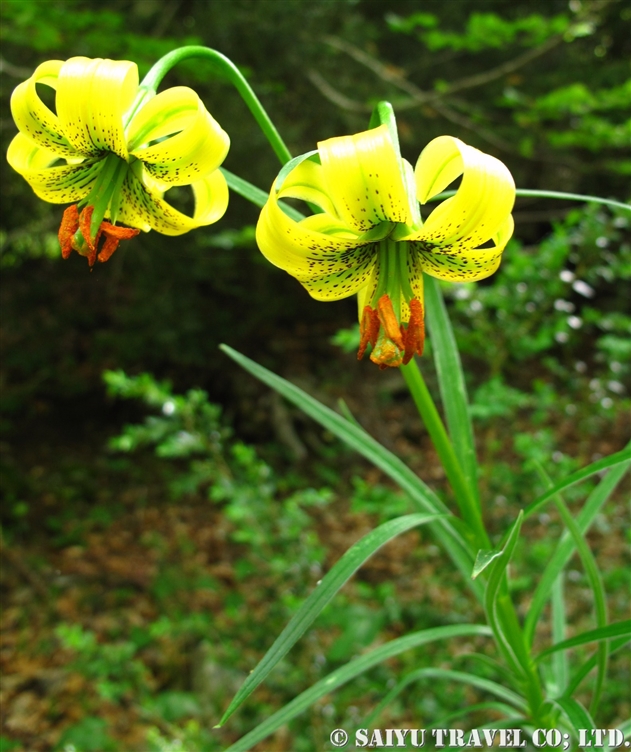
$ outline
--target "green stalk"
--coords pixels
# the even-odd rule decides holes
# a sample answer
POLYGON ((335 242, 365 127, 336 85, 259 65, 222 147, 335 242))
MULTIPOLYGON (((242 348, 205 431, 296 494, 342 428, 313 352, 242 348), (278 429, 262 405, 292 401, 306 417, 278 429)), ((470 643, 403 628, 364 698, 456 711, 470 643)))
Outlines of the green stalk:
POLYGON ((415 359, 412 359, 409 364, 400 368, 415 404, 424 423, 431 437, 456 498, 462 516, 476 536, 476 544, 481 548, 490 548, 490 543, 481 517, 480 510, 472 493, 466 482, 452 445, 440 416, 427 387, 415 359))
POLYGON ((170 52, 154 64, 141 83, 141 89, 155 91, 166 74, 176 65, 183 60, 196 57, 204 58, 210 61, 218 71, 233 84, 241 96, 268 140, 272 148, 283 165, 293 158, 265 110, 242 74, 231 60, 217 51, 207 47, 199 46, 186 46, 170 52))
MULTIPOLYGON (((522 189, 516 188, 516 196, 521 197, 535 197, 579 201, 591 203, 596 203, 612 207, 631 211, 631 205, 616 201, 595 196, 579 194, 541 190, 522 189)), ((446 198, 452 197, 456 194, 456 190, 449 190, 432 197, 427 201, 440 201, 446 198)))

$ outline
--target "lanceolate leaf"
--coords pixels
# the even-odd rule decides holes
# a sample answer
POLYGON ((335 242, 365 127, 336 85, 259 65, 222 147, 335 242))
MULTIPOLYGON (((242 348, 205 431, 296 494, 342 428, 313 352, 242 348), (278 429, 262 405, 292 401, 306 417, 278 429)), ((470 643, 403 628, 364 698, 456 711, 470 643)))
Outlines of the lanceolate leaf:
MULTIPOLYGON (((567 564, 575 550, 575 543, 569 531, 565 531, 562 536, 553 555, 545 569, 537 586, 524 625, 524 633, 527 645, 532 644, 534 633, 539 616, 548 598, 555 579, 567 564)), ((576 518, 577 526, 582 534, 586 533, 599 511, 612 493, 628 469, 628 463, 622 463, 609 471, 590 495, 576 518)))
POLYGON ((489 623, 492 629, 499 647, 512 670, 518 676, 524 677, 526 658, 523 654, 521 641, 522 637, 517 624, 507 623, 504 618, 508 612, 503 607, 503 601, 508 598, 505 585, 506 570, 511 559, 518 540, 523 519, 523 512, 520 513, 509 534, 503 550, 500 556, 496 557, 491 565, 485 595, 485 607, 489 623))
POLYGON ((572 474, 549 489, 524 510, 524 519, 528 519, 533 514, 540 509, 541 506, 552 499, 555 495, 597 473, 625 462, 625 467, 628 467, 631 459, 631 447, 627 446, 624 450, 603 458, 572 474))
POLYGON ((512 704, 515 707, 503 706, 509 709, 510 714, 514 714, 516 708, 521 711, 527 713, 528 707, 524 699, 504 686, 497 683, 466 672, 435 668, 423 668, 412 672, 403 677, 387 694, 371 714, 363 721, 362 726, 367 727, 371 726, 385 708, 410 684, 427 679, 435 679, 466 684, 494 695, 512 704))
POLYGON ((588 631, 554 645, 538 654, 536 658, 537 661, 546 656, 559 650, 565 650, 585 644, 607 640, 618 637, 627 637, 631 638, 631 619, 612 623, 604 627, 588 631))
POLYGON ((476 581, 471 581, 470 576, 474 558, 474 551, 460 531, 461 521, 456 518, 429 487, 397 457, 382 446, 365 431, 355 426, 343 417, 317 401, 302 390, 229 347, 221 344, 221 349, 246 370, 276 391, 386 473, 407 493, 420 512, 444 515, 429 525, 432 532, 452 559, 478 599, 482 599, 482 586, 476 581))
POLYGON ((373 667, 386 660, 413 648, 439 640, 468 636, 492 636, 491 630, 483 625, 453 625, 424 630, 393 640, 366 654, 357 658, 338 669, 316 683, 235 743, 224 752, 245 752, 311 706, 317 700, 373 667))
MULTIPOLYGON (((230 189, 257 206, 263 207, 267 201, 269 197, 267 193, 247 181, 224 168, 220 169, 230 189)), ((297 221, 304 219, 304 215, 296 209, 281 201, 282 208, 285 213, 292 218, 297 221)))
MULTIPOLYGON (((565 696, 572 696, 585 677, 598 665, 599 659, 599 653, 594 653, 575 673, 572 677, 565 692, 565 696)), ((623 647, 631 641, 631 636, 624 636, 626 637, 612 639, 609 645, 609 654, 612 654, 623 647)))
POLYGON ((334 596, 364 562, 382 546, 395 537, 408 530, 436 519, 435 515, 414 514, 400 517, 385 523, 368 534, 347 551, 326 575, 307 599, 238 691, 220 721, 221 726, 267 676, 300 638, 334 596))
POLYGON ((573 728, 578 733, 579 729, 585 729, 590 730, 595 728, 594 722, 586 708, 573 698, 569 697, 560 697, 553 701, 561 710, 573 728))

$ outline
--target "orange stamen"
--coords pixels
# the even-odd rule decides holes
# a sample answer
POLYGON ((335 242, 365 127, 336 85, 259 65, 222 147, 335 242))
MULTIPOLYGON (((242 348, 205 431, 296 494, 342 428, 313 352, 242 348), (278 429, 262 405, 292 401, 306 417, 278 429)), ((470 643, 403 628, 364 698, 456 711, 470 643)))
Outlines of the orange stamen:
POLYGON ((388 338, 401 350, 405 349, 404 343, 396 316, 390 299, 388 294, 382 295, 377 304, 380 322, 383 327, 388 338))
POLYGON ((79 227, 79 215, 77 205, 72 205, 65 210, 62 219, 58 234, 58 236, 61 248, 62 258, 66 259, 70 256, 73 249, 72 242, 74 235, 79 227))
POLYGON ((423 354, 425 333, 424 332, 424 312, 422 303, 416 299, 412 299, 409 303, 411 314, 407 329, 401 328, 405 346, 403 361, 404 366, 409 363, 415 353, 420 356, 423 354))
POLYGON ((358 360, 362 359, 369 342, 374 348, 376 344, 380 326, 379 316, 376 310, 369 306, 365 306, 360 324, 360 342, 357 356, 358 360))
POLYGON ((131 238, 139 234, 140 230, 133 228, 122 227, 113 225, 108 221, 101 222, 95 237, 91 237, 90 233, 91 223, 94 207, 90 206, 85 207, 79 215, 76 204, 67 208, 64 212, 58 235, 61 247, 62 255, 64 259, 69 257, 73 249, 81 255, 85 255, 91 268, 98 259, 102 263, 107 261, 118 247, 120 241, 131 238), (105 240, 100 252, 98 250, 98 244, 104 234, 105 240))
POLYGON ((106 239, 101 250, 98 255, 98 261, 102 263, 106 262, 112 255, 117 248, 121 240, 129 239, 139 234, 139 229, 116 226, 106 221, 101 224, 100 230, 105 235, 106 239))

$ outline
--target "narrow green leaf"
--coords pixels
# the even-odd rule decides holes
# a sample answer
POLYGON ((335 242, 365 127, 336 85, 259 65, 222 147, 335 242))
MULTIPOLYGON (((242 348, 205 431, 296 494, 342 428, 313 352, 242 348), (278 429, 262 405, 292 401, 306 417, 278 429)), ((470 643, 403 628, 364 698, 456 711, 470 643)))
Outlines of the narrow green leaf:
POLYGON ((254 729, 228 748, 225 752, 245 752, 311 706, 317 700, 373 667, 386 660, 416 647, 440 640, 468 636, 491 636, 491 630, 484 625, 453 625, 419 631, 391 641, 364 655, 351 661, 319 681, 275 713, 254 729))
POLYGON ((595 728, 594 722, 590 714, 584 706, 572 697, 567 697, 563 696, 552 701, 560 708, 574 730, 578 733, 580 729, 588 729, 590 730, 595 728))
POLYGON ((524 509, 524 519, 528 519, 533 514, 543 505, 559 493, 574 485, 583 481, 595 474, 625 462, 627 468, 631 459, 631 447, 627 446, 624 450, 603 458, 572 474, 562 481, 553 486, 524 509))
POLYGON ((363 429, 352 424, 342 416, 329 409, 302 390, 229 347, 221 344, 222 350, 246 370, 280 394, 382 470, 398 484, 408 495, 420 512, 445 515, 430 525, 430 529, 455 564, 478 599, 482 600, 482 588, 479 582, 471 580, 470 574, 474 558, 473 550, 460 529, 464 523, 455 517, 430 488, 409 468, 397 457, 382 446, 363 429))
POLYGON ((341 588, 354 574, 364 562, 386 543, 406 531, 435 520, 437 515, 412 514, 404 516, 388 521, 369 533, 351 547, 331 569, 309 596, 240 688, 222 717, 219 725, 223 725, 232 714, 259 685, 300 638, 341 588))
POLYGON ((442 400, 450 436, 467 484, 477 505, 479 515, 480 507, 477 476, 478 472, 473 430, 469 412, 467 392, 459 352, 438 281, 432 277, 424 274, 424 292, 427 309, 426 313, 442 400))
MULTIPOLYGON (((269 197, 269 194, 221 166, 220 170, 224 176, 228 185, 231 190, 257 206, 261 208, 265 205, 269 197)), ((282 207, 284 212, 291 218, 298 222, 306 217, 300 212, 281 200, 279 203, 282 207)))
POLYGON ((480 550, 477 554, 472 573, 471 575, 472 579, 476 578, 498 557, 502 555, 503 551, 501 550, 480 550))
POLYGON ((513 611, 507 608, 508 595, 505 581, 507 568, 512 556, 518 540, 523 519, 523 512, 520 511, 518 518, 512 527, 502 551, 492 562, 485 593, 485 608, 489 624, 493 631, 498 645, 508 664, 517 676, 526 678, 527 657, 523 653, 522 637, 513 611), (514 620, 506 621, 512 613, 514 620))
MULTIPOLYGON (((625 210, 631 211, 631 205, 616 201, 595 196, 552 191, 524 189, 516 188, 516 195, 519 197, 528 197, 547 198, 576 201, 581 201, 587 203, 595 203, 625 210)), ((449 190, 436 195, 429 200, 433 202, 454 196, 457 192, 454 190, 449 190)))
POLYGON ((457 504, 463 518, 475 534, 477 546, 486 546, 490 545, 481 517, 480 512, 473 489, 467 483, 460 462, 457 457, 444 425, 425 382, 416 360, 412 359, 407 365, 401 366, 400 370, 409 389, 414 402, 434 445, 456 498, 457 504))
POLYGON ((515 706, 509 709, 512 714, 516 708, 525 713, 528 713, 528 706, 524 699, 502 685, 466 672, 435 668, 423 668, 414 671, 403 677, 387 694, 377 707, 362 723, 362 727, 369 727, 381 713, 403 690, 411 684, 424 679, 438 679, 467 684, 476 688, 497 696, 515 706))
MULTIPOLYGON (((535 590, 524 625, 524 634, 527 645, 532 645, 536 624, 548 598, 554 582, 569 561, 575 550, 575 544, 570 533, 566 530, 563 534, 552 557, 540 579, 535 590)), ((583 536, 587 531, 600 510, 623 477, 629 467, 629 463, 622 463, 611 469, 592 492, 576 518, 576 523, 583 536)))
POLYGON ((535 660, 538 661, 544 657, 560 650, 565 650, 585 644, 607 640, 618 637, 631 638, 631 619, 612 623, 604 627, 588 631, 554 645, 541 652, 536 656, 535 660))
POLYGON ((497 702, 486 702, 467 706, 467 707, 443 717, 427 726, 428 729, 437 728, 450 728, 453 724, 453 722, 470 714, 479 712, 490 711, 499 712, 514 720, 514 715, 515 710, 512 706, 497 702))
MULTIPOLYGON (((552 640, 554 644, 559 643, 565 639, 566 631, 565 604, 563 590, 563 572, 561 572, 555 582, 552 591, 552 640)), ((564 651, 560 651, 553 657, 552 666, 556 691, 554 695, 562 695, 567 685, 568 677, 568 668, 567 655, 564 651)))
MULTIPOLYGON (((578 552, 593 593, 595 617, 598 628, 605 628, 608 622, 606 593, 600 572, 594 555, 590 547, 587 543, 561 495, 557 494, 553 500, 564 524, 571 536, 578 552)), ((605 679, 608 656, 608 646, 606 642, 601 642, 598 647, 598 670, 590 708, 592 715, 596 712, 605 679)), ((552 483, 544 468, 537 463, 537 470, 542 479, 550 487, 552 483)))
MULTIPOLYGON (((576 672, 572 677, 565 692, 565 696, 572 696, 585 677, 598 665, 599 653, 594 653, 576 672)), ((612 639, 609 645, 609 653, 612 654, 626 645, 631 641, 631 637, 625 636, 626 637, 612 639)))

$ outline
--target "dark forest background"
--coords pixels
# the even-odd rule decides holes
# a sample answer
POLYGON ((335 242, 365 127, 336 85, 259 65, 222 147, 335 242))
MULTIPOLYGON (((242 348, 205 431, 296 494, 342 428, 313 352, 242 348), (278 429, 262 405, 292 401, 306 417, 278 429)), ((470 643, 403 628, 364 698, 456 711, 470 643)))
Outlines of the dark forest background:
MULTIPOLYGON (((409 543, 380 553, 311 637, 225 731, 209 732, 233 692, 322 572, 373 522, 406 509, 406 501, 382 476, 242 372, 217 349, 223 341, 333 405, 342 397, 369 432, 402 456, 448 500, 444 478, 398 373, 356 362, 356 301, 314 302, 294 279, 265 262, 253 240, 258 210, 234 194, 226 216, 216 225, 173 239, 151 232, 124 244, 107 264, 90 269, 77 254, 62 262, 56 235, 63 208, 38 201, 26 183, 3 162, 1 190, 2 346, 1 416, 4 635, 0 650, 5 672, 0 750, 166 750, 175 738, 191 751, 219 750, 314 680, 376 638, 403 633, 410 625, 447 623, 470 605, 455 579, 445 578, 437 551, 409 543), (419 567, 428 589, 418 592, 419 567)), ((629 200, 631 8, 621 0, 108 0, 2 0, 1 134, 3 150, 16 132, 8 105, 11 92, 40 62, 79 55, 135 60, 142 76, 161 55, 182 44, 206 44, 229 56, 246 75, 294 155, 313 149, 318 140, 364 130, 374 103, 385 98, 395 105, 403 155, 413 163, 431 138, 449 133, 505 161, 519 186, 629 200)), ((483 466, 482 489, 487 512, 499 532, 538 488, 533 459, 560 475, 618 449, 628 440, 630 214, 577 201, 520 198, 515 209, 516 231, 499 273, 478 285, 446 285, 444 290, 464 360, 483 466)), ((280 166, 237 93, 198 59, 170 71, 162 86, 191 85, 232 139, 225 167, 267 191, 280 166)), ((323 748, 328 731, 375 706, 394 669, 390 666, 368 676, 260 749, 298 752, 323 748)), ((625 609, 624 506, 620 496, 603 518, 592 542, 606 569, 614 609, 625 609)), ((389 718, 395 724, 427 726, 436 710, 471 699, 438 687, 433 699, 415 689, 389 718)), ((628 662, 614 663, 604 711, 607 725, 629 716, 628 662)), ((559 525, 553 515, 532 531, 533 548, 522 553, 524 597, 559 525)), ((575 624, 588 617, 580 571, 575 570, 575 624)), ((421 365, 432 390, 435 384, 430 345, 421 365)), ((190 198, 182 189, 172 199, 185 208, 190 198)))

